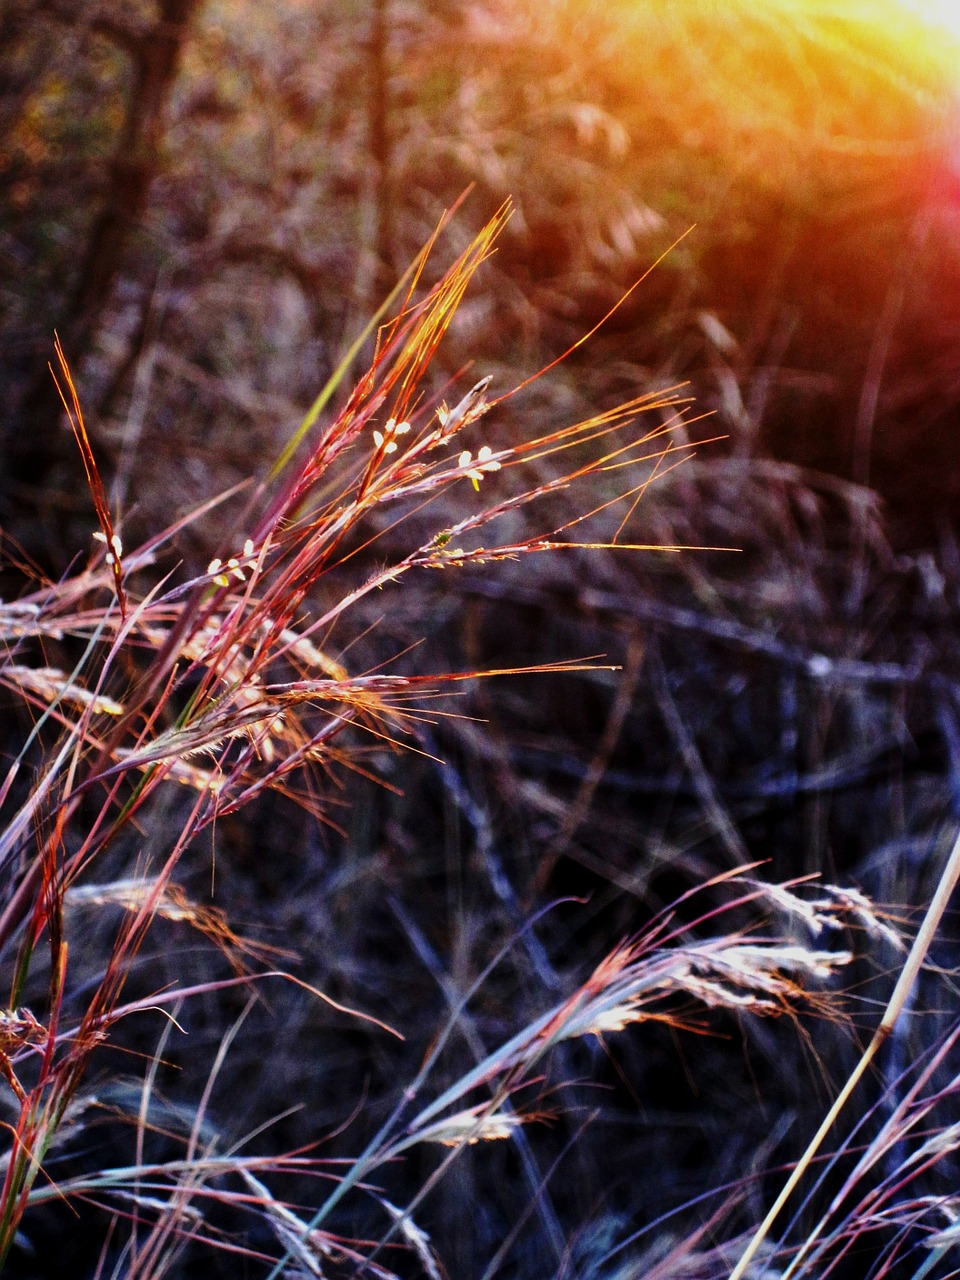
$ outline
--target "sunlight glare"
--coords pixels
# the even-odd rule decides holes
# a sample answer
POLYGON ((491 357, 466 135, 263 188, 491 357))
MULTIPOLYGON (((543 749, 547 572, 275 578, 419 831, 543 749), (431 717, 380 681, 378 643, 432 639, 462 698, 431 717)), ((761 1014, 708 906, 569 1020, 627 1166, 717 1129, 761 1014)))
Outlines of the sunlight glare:
POLYGON ((956 0, 901 0, 902 6, 920 18, 923 22, 950 34, 958 41, 958 53, 960 53, 960 3, 956 0))

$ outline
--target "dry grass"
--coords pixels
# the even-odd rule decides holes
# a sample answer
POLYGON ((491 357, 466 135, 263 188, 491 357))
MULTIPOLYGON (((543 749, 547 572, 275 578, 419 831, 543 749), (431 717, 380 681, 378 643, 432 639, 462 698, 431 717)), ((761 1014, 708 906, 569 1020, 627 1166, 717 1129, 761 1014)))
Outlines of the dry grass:
MULTIPOLYGON (((547 1081, 576 1041, 606 1042, 632 1024, 704 1031, 719 1018, 794 1016, 809 989, 820 1012, 839 1017, 825 995, 854 954, 819 940, 852 927, 897 940, 852 891, 773 889, 724 874, 711 891, 732 901, 691 915, 689 894, 597 963, 591 974, 544 1012, 520 1019, 494 1050, 483 1050, 471 1011, 507 958, 524 953, 552 989, 563 982, 538 947, 533 921, 518 916, 502 947, 464 987, 443 978, 449 1014, 413 1075, 383 1094, 388 1108, 359 1153, 344 1159, 309 1150, 244 1155, 256 1132, 225 1144, 209 1114, 219 1081, 261 993, 278 979, 388 1038, 404 1028, 305 983, 282 950, 242 935, 218 906, 191 896, 179 878, 207 832, 268 792, 278 792, 329 824, 331 787, 370 773, 364 746, 425 749, 449 715, 436 695, 483 676, 524 674, 525 667, 405 674, 399 670, 350 673, 344 635, 360 605, 376 592, 403 593, 416 572, 525 561, 533 552, 638 552, 625 528, 650 479, 690 452, 670 434, 685 405, 678 392, 649 396, 505 449, 485 445, 478 425, 490 408, 485 380, 450 408, 423 398, 424 372, 473 273, 487 258, 502 220, 499 216, 419 301, 414 277, 396 318, 382 327, 373 365, 328 423, 318 416, 249 501, 236 541, 197 576, 160 568, 178 529, 124 551, 98 473, 63 353, 58 375, 89 478, 102 535, 86 565, 0 606, 4 658, 0 679, 29 712, 29 730, 3 781, 2 855, 8 870, 0 930, 11 986, 3 1028, 3 1069, 14 1100, 4 1178, 0 1247, 5 1258, 31 1214, 50 1204, 106 1207, 112 1273, 145 1278, 177 1273, 187 1250, 206 1245, 269 1275, 405 1274, 409 1257, 432 1277, 443 1269, 418 1214, 466 1151, 498 1139, 518 1151, 535 1195, 485 1265, 492 1276, 533 1219, 564 1270, 567 1245, 525 1134, 564 1115, 567 1090, 547 1081), (209 1007, 246 989, 249 1003, 218 1033, 202 1090, 190 1106, 171 1105, 157 1091, 169 1047, 193 1001, 209 1007), (221 978, 169 963, 170 981, 151 989, 147 938, 160 926, 192 930, 223 955, 229 970, 221 978), (168 1018, 139 1084, 107 1085, 97 1068, 129 1022, 158 1010, 168 1018), (134 1159, 60 1173, 58 1147, 78 1143, 104 1108, 132 1125, 134 1159), (592 511, 556 521, 554 499, 584 477, 610 477, 610 496, 592 511), (424 1146, 446 1151, 398 1206, 381 1188, 424 1146), (539 502, 553 521, 541 535, 499 540, 488 532, 496 522, 539 502), (270 1185, 293 1175, 318 1178, 331 1189, 306 1208, 289 1203, 270 1185), (341 1230, 359 1196, 384 1220, 376 1239, 348 1239, 341 1230), (449 1078, 451 1040, 465 1033, 477 1062, 449 1078), (568 457, 576 466, 544 480, 542 460, 568 457), (572 541, 589 516, 615 532, 572 541), (95 928, 100 967, 92 976, 84 953, 95 928), (155 1161, 148 1153, 158 1142, 179 1144, 179 1154, 155 1161), (637 431, 639 412, 660 412, 655 426, 637 431), (426 538, 420 532, 431 508, 444 513, 426 538), (417 532, 412 545, 397 553, 406 526, 417 532), (71 660, 56 666, 45 656, 52 647, 71 660), (259 1221, 267 1232, 237 1226, 238 1217, 259 1221), (780 931, 764 926, 772 913, 785 921, 780 931)), ((576 802, 548 866, 564 854, 590 808, 602 768, 576 802)), ((431 943, 397 902, 402 927, 431 966, 431 943)), ((581 661, 537 666, 538 675, 610 669, 581 661)), ((655 1274, 682 1274, 662 1257, 655 1274)), ((353 1106, 363 1108, 364 1085, 356 1080, 353 1106)), ((699 1255, 691 1236, 683 1265, 699 1255)))
POLYGON ((0 110, 14 125, 2 242, 30 277, 0 298, 11 449, 37 444, 20 399, 59 321, 81 390, 56 369, 83 451, 56 451, 46 480, 0 477, 5 526, 0 629, 4 741, 0 942, 9 995, 0 1022, 9 1274, 57 1274, 67 1232, 84 1275, 435 1275, 594 1280, 729 1276, 846 1079, 862 1078, 746 1275, 947 1275, 956 1217, 954 922, 946 912, 912 992, 898 978, 953 835, 960 736, 960 553, 928 495, 952 492, 954 234, 944 49, 904 70, 899 35, 877 31, 875 5, 838 25, 830 14, 736 6, 716 22, 692 5, 482 4, 390 31, 392 141, 377 185, 359 126, 366 78, 363 7, 204 8, 166 115, 167 158, 99 318, 87 352, 73 346, 64 310, 112 140, 99 89, 124 80, 127 54, 101 22, 22 0, 0 110), (384 271, 398 270, 466 181, 478 189, 443 235, 460 260, 446 273, 422 256, 369 327, 384 271), (695 219, 701 226, 593 340, 520 394, 502 394, 604 317, 632 279, 695 219), (896 551, 871 477, 909 501, 929 546, 896 551), (518 208, 509 225, 471 232, 511 188, 518 208), (286 450, 277 443, 328 372, 329 379, 286 450), (99 541, 74 556, 95 508, 99 541), (697 435, 731 439, 692 458, 697 435))
MULTIPOLYGON (((594 473, 639 471, 677 453, 665 426, 637 434, 631 425, 642 410, 683 407, 678 395, 645 396, 597 417, 505 450, 477 443, 477 426, 489 407, 481 383, 451 408, 424 403, 419 389, 426 368, 474 272, 487 257, 503 219, 498 216, 419 302, 414 300, 415 276, 396 318, 380 331, 374 363, 330 423, 318 426, 294 466, 290 448, 275 469, 275 485, 251 500, 240 537, 197 578, 169 572, 148 581, 175 530, 125 553, 112 518, 67 362, 58 346, 58 386, 77 438, 99 523, 100 551, 64 581, 43 584, 0 609, 5 648, 2 681, 31 712, 32 725, 1 786, 7 809, 0 852, 8 871, 0 934, 11 972, 9 1006, 3 1028, 3 1071, 17 1103, 3 1187, 0 1256, 7 1257, 27 1207, 48 1194, 40 1171, 62 1128, 93 1099, 84 1092, 92 1061, 118 1024, 142 1009, 180 1005, 188 995, 262 982, 262 948, 239 937, 218 908, 194 903, 176 880, 177 868, 202 833, 271 789, 289 796, 323 819, 323 778, 361 764, 355 750, 341 744, 351 730, 397 749, 435 716, 430 700, 446 686, 492 673, 472 671, 428 677, 377 672, 355 675, 325 650, 334 627, 371 592, 401 590, 408 575, 594 545, 570 540, 567 529, 582 517, 523 541, 479 540, 494 521, 594 473), (184 922, 221 947, 238 976, 165 990, 125 1003, 123 988, 156 919, 184 922), (359 566, 379 535, 370 515, 389 510, 387 530, 455 488, 461 517, 373 571, 360 567, 354 587, 317 609, 318 584, 351 561, 359 566), (75 978, 69 951, 78 914, 114 906, 122 913, 99 979, 75 978), (553 481, 516 485, 487 505, 478 494, 494 474, 587 444, 595 455, 553 481), (133 852, 157 811, 157 796, 174 783, 193 792, 175 826, 147 857, 133 852), (123 878, 103 881, 100 869, 120 846, 135 860, 123 878), (35 659, 51 642, 78 655, 70 671, 35 659), (39 1016, 23 1005, 26 991, 37 992, 37 970, 46 989, 39 1016)), ((197 1198, 222 1169, 201 1140, 209 1088, 197 1108, 181 1162, 53 1182, 59 1197, 128 1185, 133 1223, 128 1274, 160 1275, 174 1263, 181 1235, 205 1235, 197 1198), (137 1232, 144 1213, 156 1224, 137 1232)), ((428 1124, 452 1105, 447 1097, 419 1117, 404 1140, 357 1162, 338 1182, 336 1199, 413 1141, 468 1142, 508 1123, 495 1114, 512 1089, 506 1086, 491 1106, 428 1124)), ((462 1095, 494 1076, 521 1077, 551 1040, 588 1031, 590 1022, 567 1028, 580 998, 540 1023, 462 1085, 462 1095)), ((606 1020, 630 1020, 641 997, 632 977, 634 952, 617 952, 593 979, 593 997, 619 992, 606 1020)), ((148 1072, 136 1118, 140 1152, 151 1090, 148 1072)), ((675 959, 672 982, 693 982, 694 962, 675 959)), ((277 1211, 272 1219, 283 1244, 292 1241, 290 1219, 277 1211)), ((239 1023, 223 1039, 210 1074, 210 1089, 239 1023)), ((630 481, 616 501, 628 507, 646 480, 630 481)), ((228 1165, 253 1178, 242 1162, 228 1165)))

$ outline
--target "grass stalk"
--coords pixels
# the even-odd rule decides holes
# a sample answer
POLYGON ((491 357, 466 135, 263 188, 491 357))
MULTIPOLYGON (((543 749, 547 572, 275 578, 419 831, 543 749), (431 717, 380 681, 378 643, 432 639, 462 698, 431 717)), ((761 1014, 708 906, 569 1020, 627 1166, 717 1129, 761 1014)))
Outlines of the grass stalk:
MULTIPOLYGON (((812 1162, 865 1073, 896 1025, 933 941, 960 876, 960 832, 958 830, 938 881, 937 886, 876 1030, 857 1063, 761 1224, 757 1229, 730 1275, 730 1280, 742 1280, 758 1250, 766 1239, 785 1205, 812 1162)), ((818 1238, 824 1226, 823 1222, 803 1243, 784 1274, 784 1280, 794 1274, 818 1238)))

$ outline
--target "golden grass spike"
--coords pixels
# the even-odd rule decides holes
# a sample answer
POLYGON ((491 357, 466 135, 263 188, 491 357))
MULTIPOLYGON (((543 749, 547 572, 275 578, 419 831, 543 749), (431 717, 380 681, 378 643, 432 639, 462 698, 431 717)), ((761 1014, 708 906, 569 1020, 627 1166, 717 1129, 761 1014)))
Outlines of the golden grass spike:
POLYGON ((47 364, 66 412, 79 448, 102 536, 107 548, 106 559, 112 569, 117 596, 122 618, 126 619, 126 600, 122 577, 122 544, 112 522, 106 494, 85 425, 78 393, 74 382, 58 335, 55 333, 55 352, 70 398, 69 403, 52 364, 47 364))

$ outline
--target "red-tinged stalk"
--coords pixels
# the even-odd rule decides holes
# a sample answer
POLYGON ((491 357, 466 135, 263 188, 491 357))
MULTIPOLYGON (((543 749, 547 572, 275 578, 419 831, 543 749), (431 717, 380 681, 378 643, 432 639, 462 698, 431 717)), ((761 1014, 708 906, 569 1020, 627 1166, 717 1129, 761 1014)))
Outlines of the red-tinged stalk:
MULTIPOLYGON (((267 957, 238 938, 224 917, 192 905, 173 879, 182 856, 201 832, 270 788, 292 796, 296 771, 366 770, 342 738, 347 729, 393 747, 416 738, 416 720, 433 697, 479 676, 597 668, 598 660, 415 677, 374 672, 352 674, 317 641, 374 590, 397 590, 413 570, 463 567, 567 549, 650 550, 640 541, 614 539, 565 540, 558 535, 619 502, 632 509, 649 475, 543 535, 459 548, 455 541, 592 476, 616 476, 629 465, 670 466, 691 451, 670 441, 671 424, 680 423, 687 401, 678 388, 637 396, 619 407, 504 448, 462 439, 488 413, 488 379, 479 380, 451 409, 431 401, 424 385, 429 366, 475 273, 489 257, 510 210, 503 208, 422 298, 415 298, 427 253, 414 263, 398 315, 381 327, 370 367, 308 448, 323 406, 315 404, 271 473, 273 497, 261 486, 247 532, 192 579, 167 576, 143 594, 130 576, 145 573, 182 522, 123 557, 67 358, 57 342, 58 388, 77 439, 103 543, 103 561, 0 612, 0 639, 6 627, 18 648, 54 635, 87 642, 74 671, 0 660, 0 680, 39 712, 28 746, 42 745, 53 729, 61 735, 29 796, 0 832, 0 858, 7 867, 37 838, 0 913, 0 949, 20 938, 10 1003, 28 989, 38 943, 47 936, 52 962, 44 1043, 13 1046, 39 1056, 35 1084, 24 1093, 0 1206, 0 1248, 8 1249, 57 1128, 80 1087, 92 1057, 119 1018, 187 994, 177 990, 149 1003, 122 1004, 126 978, 155 917, 178 918, 219 944, 237 970, 267 957), (158 870, 145 868, 135 888, 84 885, 105 851, 116 847, 154 796, 169 783, 187 786, 194 794, 158 870), (107 965, 72 1033, 57 1035, 58 1012, 69 991, 63 917, 86 893, 86 907, 112 902, 124 910, 107 965), (462 517, 375 569, 363 569, 320 608, 313 589, 336 570, 340 578, 385 541, 385 531, 370 531, 370 513, 396 508, 391 535, 413 508, 421 513, 443 495, 463 509, 462 517), (569 471, 503 496, 503 473, 577 447, 577 462, 569 471), (646 433, 634 430, 637 415, 663 408, 675 416, 646 433)), ((701 1001, 729 999, 746 971, 765 992, 743 1000, 761 1014, 790 1006, 797 984, 777 972, 802 961, 781 947, 767 954, 739 943, 737 952, 683 950, 656 960, 640 945, 616 951, 580 991, 515 1037, 399 1133, 393 1130, 340 1184, 342 1196, 373 1165, 421 1142, 503 1136, 511 1123, 501 1105, 551 1047, 566 1037, 612 1031, 623 1022, 658 1016, 648 1003, 681 990, 701 1001), (493 1101, 479 1108, 466 1096, 481 1085, 493 1088, 493 1101)), ((161 1232, 142 1264, 157 1274, 172 1236, 161 1232)), ((7 800, 26 746, 0 791, 7 800)), ((183 1206, 189 1205, 195 1184, 186 1179, 183 1206)), ((186 1231, 187 1208, 170 1222, 186 1231)))
POLYGON ((122 616, 126 616, 126 604, 121 563, 122 551, 121 540, 114 527, 105 490, 99 472, 84 422, 79 396, 58 336, 55 339, 55 354, 70 397, 69 403, 52 366, 48 366, 80 450, 87 479, 100 527, 101 537, 107 549, 106 555, 107 563, 112 569, 117 598, 122 616))

